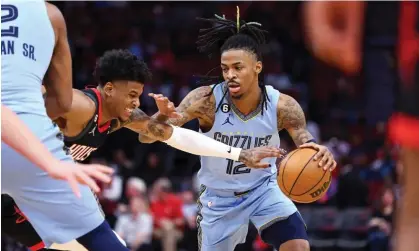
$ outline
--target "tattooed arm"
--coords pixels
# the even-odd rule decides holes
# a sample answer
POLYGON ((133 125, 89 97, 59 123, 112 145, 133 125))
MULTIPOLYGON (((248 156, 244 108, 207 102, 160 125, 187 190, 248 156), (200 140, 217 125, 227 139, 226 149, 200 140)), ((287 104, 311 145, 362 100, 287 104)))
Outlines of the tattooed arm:
POLYGON ((175 120, 169 118, 168 122, 176 126, 166 124, 148 116, 140 110, 136 109, 129 120, 124 122, 119 122, 113 125, 115 129, 125 127, 144 135, 152 139, 161 141, 173 147, 186 152, 197 155, 226 158, 242 162, 249 167, 260 168, 266 168, 270 164, 261 162, 264 158, 273 157, 282 157, 282 151, 274 147, 262 147, 245 150, 229 146, 197 132, 178 127, 195 118, 199 119, 201 128, 207 129, 211 127, 214 120, 215 112, 215 100, 213 96, 205 96, 210 92, 210 87, 202 87, 193 91, 187 95, 179 107, 178 111, 183 117, 175 120))
MULTIPOLYGON (((171 118, 158 112, 151 117, 160 122, 165 122, 169 124, 177 126, 181 126, 190 121, 194 119, 198 119, 201 128, 211 128, 214 120, 215 114, 215 99, 213 95, 209 95, 211 92, 211 87, 207 86, 203 86, 193 90, 186 96, 176 110, 181 116, 180 118, 171 118)), ((143 143, 151 143, 155 142, 155 140, 143 134, 139 134, 139 141, 143 143)))
POLYGON ((151 118, 140 109, 136 108, 132 113, 129 119, 125 121, 115 120, 113 121, 111 133, 123 127, 127 128, 140 134, 145 135, 155 140, 162 141, 167 140, 171 135, 174 129, 170 125, 163 123, 151 118))
POLYGON ((286 129, 292 138, 295 144, 299 146, 305 143, 310 140, 314 139, 312 135, 307 131, 306 126, 306 121, 304 113, 301 107, 293 97, 281 93, 280 98, 278 104, 277 112, 278 122, 278 130, 286 129))
POLYGON ((306 128, 306 120, 303 111, 301 107, 295 99, 285 94, 281 94, 279 99, 277 111, 278 122, 278 130, 285 129, 287 130, 296 145, 301 148, 313 148, 318 151, 314 158, 315 161, 321 159, 318 165, 322 167, 326 170, 328 169, 332 171, 336 166, 336 162, 334 159, 332 154, 327 147, 317 144, 313 142, 307 143, 309 141, 314 139, 312 135, 308 131, 306 128))

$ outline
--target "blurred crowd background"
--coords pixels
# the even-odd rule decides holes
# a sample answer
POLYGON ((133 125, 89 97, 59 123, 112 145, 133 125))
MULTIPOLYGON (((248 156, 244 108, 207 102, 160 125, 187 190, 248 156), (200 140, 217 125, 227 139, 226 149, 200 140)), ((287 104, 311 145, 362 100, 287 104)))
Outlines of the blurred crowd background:
MULTIPOLYGON (((392 111, 393 102, 391 94, 395 85, 394 50, 397 28, 382 23, 396 23, 396 16, 390 14, 398 4, 390 2, 372 2, 368 3, 364 47, 364 68, 361 75, 349 77, 312 57, 306 46, 301 12, 302 2, 54 2, 62 11, 66 19, 73 60, 74 88, 81 89, 95 84, 92 77, 95 61, 106 50, 117 48, 127 48, 147 62, 154 75, 152 82, 146 84, 140 107, 150 116, 156 112, 154 100, 145 94, 151 92, 164 94, 177 105, 187 93, 198 86, 194 74, 202 74, 219 65, 219 58, 209 59, 197 52, 195 44, 199 28, 203 27, 195 17, 210 17, 217 13, 235 18, 236 5, 240 6, 242 20, 259 22, 270 32, 268 44, 264 46, 264 82, 296 98, 305 111, 309 130, 319 142, 329 146, 339 164, 333 175, 333 182, 326 196, 317 202, 309 205, 298 205, 307 225, 313 250, 358 250, 385 251, 390 249, 393 230, 394 211, 399 195, 398 173, 403 167, 397 164, 399 150, 385 140, 387 118, 392 111), (377 84, 381 85, 379 93, 369 91, 377 84)), ((198 189, 196 174, 200 167, 199 158, 169 147, 161 143, 139 144, 136 133, 123 129, 111 135, 104 146, 92 155, 89 161, 102 163, 112 166, 116 171, 112 184, 104 188, 99 197, 107 218, 114 229, 129 243, 142 236, 138 250, 171 251, 197 251, 196 204, 198 189)), ((247 241, 235 249, 245 251, 263 251, 272 249, 261 241, 254 227, 250 226, 247 241)), ((295 147, 286 132, 280 132, 282 148, 292 151, 295 147)), ((2 236, 2 250, 23 250, 19 245, 2 236)), ((197 121, 192 121, 184 127, 197 130, 197 121)))

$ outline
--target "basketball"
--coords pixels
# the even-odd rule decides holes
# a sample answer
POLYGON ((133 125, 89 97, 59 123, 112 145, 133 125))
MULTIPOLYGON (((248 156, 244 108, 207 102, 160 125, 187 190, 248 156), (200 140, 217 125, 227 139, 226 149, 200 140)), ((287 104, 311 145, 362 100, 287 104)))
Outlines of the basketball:
POLYGON ((307 148, 300 148, 291 152, 280 162, 278 171, 277 182, 282 192, 292 200, 299 203, 311 203, 318 200, 325 194, 329 187, 331 182, 331 172, 328 170, 323 170, 323 168, 318 165, 319 161, 314 161, 313 159, 318 150, 307 148))

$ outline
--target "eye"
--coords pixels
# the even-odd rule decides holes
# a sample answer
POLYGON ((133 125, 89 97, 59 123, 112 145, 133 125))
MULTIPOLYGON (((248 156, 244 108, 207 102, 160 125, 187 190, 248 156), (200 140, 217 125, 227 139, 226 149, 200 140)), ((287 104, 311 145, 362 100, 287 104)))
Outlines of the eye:
POLYGON ((244 68, 240 66, 236 66, 235 69, 238 71, 242 70, 244 68))
POLYGON ((130 98, 134 99, 137 98, 137 95, 133 94, 129 94, 130 98))
POLYGON ((227 74, 228 68, 222 68, 222 70, 225 74, 226 72, 227 74))

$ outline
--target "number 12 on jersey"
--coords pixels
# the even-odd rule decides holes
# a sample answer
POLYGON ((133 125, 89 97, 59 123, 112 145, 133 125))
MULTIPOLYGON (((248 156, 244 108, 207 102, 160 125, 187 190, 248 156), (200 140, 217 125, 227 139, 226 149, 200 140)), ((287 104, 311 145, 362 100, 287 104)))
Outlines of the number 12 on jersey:
POLYGON ((251 171, 251 169, 247 167, 247 166, 243 164, 239 164, 235 166, 234 167, 234 163, 235 161, 230 159, 226 159, 228 160, 226 171, 227 174, 234 175, 248 173, 252 172, 251 171))

